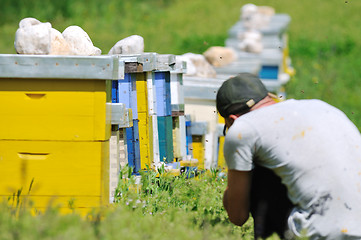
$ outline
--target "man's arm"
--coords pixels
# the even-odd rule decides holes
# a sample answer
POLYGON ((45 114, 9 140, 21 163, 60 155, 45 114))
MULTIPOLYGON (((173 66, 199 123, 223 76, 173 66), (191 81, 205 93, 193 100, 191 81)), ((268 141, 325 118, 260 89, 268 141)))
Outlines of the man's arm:
POLYGON ((228 185, 224 193, 223 204, 228 214, 229 218, 232 223, 236 225, 241 226, 246 222, 249 216, 249 201, 251 178, 251 171, 244 171, 228 170, 228 185))

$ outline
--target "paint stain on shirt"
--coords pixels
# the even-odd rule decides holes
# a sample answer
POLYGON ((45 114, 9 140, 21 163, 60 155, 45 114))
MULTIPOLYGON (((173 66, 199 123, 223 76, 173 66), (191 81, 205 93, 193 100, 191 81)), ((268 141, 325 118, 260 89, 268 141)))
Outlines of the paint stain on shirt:
POLYGON ((237 137, 239 137, 237 138, 241 140, 242 138, 242 134, 240 132, 237 137))
POLYGON ((284 119, 284 117, 281 117, 278 122, 278 120, 275 120, 274 123, 276 124, 280 121, 283 121, 284 119))
POLYGON ((298 138, 303 138, 305 135, 305 130, 301 131, 301 132, 297 134, 292 137, 292 140, 294 140, 298 138))
POLYGON ((306 133, 306 131, 309 131, 313 129, 311 127, 307 128, 309 129, 303 130, 299 133, 298 133, 292 137, 292 141, 293 140, 300 138, 304 138, 304 137, 306 133))

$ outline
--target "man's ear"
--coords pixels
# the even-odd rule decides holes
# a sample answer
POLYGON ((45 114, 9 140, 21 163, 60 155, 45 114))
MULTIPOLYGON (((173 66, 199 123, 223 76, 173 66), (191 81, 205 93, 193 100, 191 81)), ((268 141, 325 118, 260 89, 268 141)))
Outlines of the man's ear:
POLYGON ((232 114, 230 114, 229 117, 230 118, 234 121, 235 120, 236 120, 239 116, 232 114))

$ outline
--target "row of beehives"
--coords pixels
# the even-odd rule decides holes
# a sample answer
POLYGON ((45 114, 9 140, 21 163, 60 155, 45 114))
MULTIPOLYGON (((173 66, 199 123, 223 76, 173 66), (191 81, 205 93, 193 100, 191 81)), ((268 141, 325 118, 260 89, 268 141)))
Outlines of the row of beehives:
POLYGON ((184 102, 182 86, 182 77, 185 66, 181 63, 177 66, 174 55, 161 55, 154 53, 144 53, 129 55, 86 56, 20 55, 6 54, 0 55, 0 196, 11 196, 19 190, 24 188, 23 197, 30 197, 35 203, 35 207, 40 210, 45 209, 50 200, 61 204, 66 210, 69 199, 77 199, 71 205, 76 208, 85 210, 89 208, 106 204, 111 200, 118 180, 120 164, 128 164, 134 168, 134 174, 147 167, 156 168, 168 162, 167 168, 179 168, 179 160, 189 160, 196 154, 197 145, 203 144, 195 140, 192 148, 192 136, 189 130, 193 127, 192 133, 202 135, 202 130, 197 132, 197 126, 191 126, 190 121, 184 114, 184 102))
MULTIPOLYGON (((176 168, 179 173, 179 161, 188 159, 188 165, 195 165, 193 158, 203 160, 203 140, 201 132, 206 130, 203 124, 194 123, 191 127, 190 120, 184 114, 184 100, 182 86, 182 74, 186 70, 182 62, 176 64, 175 56, 150 53, 144 53, 144 41, 141 36, 133 35, 116 43, 107 55, 122 54, 119 58, 124 64, 124 78, 112 81, 112 94, 107 96, 111 96, 112 104, 112 114, 111 137, 98 139, 94 138, 82 139, 81 134, 74 130, 71 134, 76 137, 66 139, 58 138, 54 134, 50 139, 41 137, 42 130, 46 124, 32 126, 34 133, 28 140, 65 141, 109 141, 110 167, 110 179, 111 195, 117 184, 120 163, 124 164, 128 163, 134 169, 134 173, 138 173, 141 169, 156 168, 165 163, 170 164, 167 169, 176 168), (191 128, 193 133, 198 133, 200 137, 192 139, 191 128), (171 165, 175 160, 178 164, 171 165), (127 56, 123 53, 132 53, 127 56)), ((26 55, 16 56, 9 55, 1 58, 8 63, 9 70, 25 73, 24 69, 28 69, 30 73, 21 77, 44 78, 44 74, 51 79, 58 79, 57 74, 63 78, 81 79, 89 73, 94 73, 93 69, 87 69, 86 62, 93 62, 92 57, 69 57, 69 55, 95 56, 101 54, 101 50, 93 45, 87 33, 78 26, 70 26, 61 33, 52 27, 50 23, 43 23, 34 18, 25 18, 20 21, 14 44, 17 53, 26 55), (55 68, 44 63, 44 61, 56 62, 55 68), (77 62, 77 68, 73 69, 73 62, 77 62), (32 57, 28 55, 42 55, 37 57, 32 57), (70 69, 64 68, 70 63, 70 69), (69 69, 77 73, 72 74, 69 69), (51 55, 59 55, 52 58, 51 55)), ((29 93, 32 99, 38 98, 44 101, 53 93, 29 93)), ((97 126, 83 124, 96 132, 103 131, 106 125, 97 123, 98 129, 93 129, 97 126)), ((65 135, 68 133, 64 124, 70 128, 71 124, 63 121, 60 125, 65 135)), ((49 109, 43 109, 42 115, 49 115, 49 109)), ((80 120, 71 127, 79 129, 80 120)), ((19 134, 16 140, 24 140, 24 135, 19 134)), ((39 118, 32 113, 25 117, 39 118)), ((203 169, 204 163, 196 165, 203 169)), ((61 103, 55 102, 54 109, 61 103)), ((10 72, 10 77, 14 77, 14 73, 10 72)), ((91 64, 97 69, 96 63, 91 64)), ((31 156, 38 156, 31 152, 31 156)), ((122 75, 120 71, 116 75, 122 75)), ((65 111, 63 115, 69 115, 65 111)), ((50 128, 46 134, 50 134, 50 128)))
POLYGON ((206 130, 203 123, 191 123, 190 117, 185 116, 184 111, 183 73, 185 69, 183 62, 176 63, 175 56, 152 53, 142 53, 145 45, 141 36, 132 36, 118 42, 106 56, 99 56, 101 51, 93 45, 88 35, 80 27, 70 26, 62 33, 52 28, 50 23, 43 23, 33 18, 27 18, 20 21, 14 44, 16 51, 20 55, 6 54, 0 55, 0 148, 0 196, 11 196, 20 189, 30 189, 21 196, 31 198, 35 203, 35 207, 40 210, 46 208, 49 200, 62 204, 65 210, 69 199, 77 199, 71 205, 79 210, 106 204, 112 199, 119 175, 120 164, 129 164, 137 173, 148 166, 153 169, 166 164, 167 170, 175 169, 179 174, 181 161, 188 167, 204 168, 202 161, 204 153, 203 136, 206 130), (133 53, 126 55, 114 55, 120 53, 133 53))
POLYGON ((0 195, 8 196, 20 189, 25 189, 32 185, 31 196, 36 199, 38 208, 46 208, 46 201, 53 196, 60 196, 60 202, 72 197, 79 199, 75 206, 85 208, 109 201, 118 180, 119 166, 126 163, 133 167, 135 173, 149 165, 152 168, 157 168, 163 163, 179 172, 179 166, 196 166, 201 169, 217 166, 219 133, 214 133, 212 129, 216 123, 210 119, 217 118, 217 113, 206 106, 192 108, 191 99, 192 90, 201 98, 204 93, 214 94, 221 81, 203 83, 202 92, 196 87, 183 84, 185 67, 182 62, 176 62, 175 55, 161 55, 154 53, 145 53, 130 55, 86 56, 16 55, 8 54, 0 55, 0 110, 1 114, 0 131, 0 177, 0 195), (200 121, 194 118, 200 113, 206 116, 207 121, 200 121))
MULTIPOLYGON (((210 54, 215 48, 210 49, 203 55, 187 54, 180 56, 145 53, 122 55, 113 55, 125 51, 136 52, 129 43, 120 41, 107 56, 0 55, 0 195, 9 196, 20 189, 33 188, 27 194, 34 200, 38 209, 46 208, 48 201, 56 196, 54 201, 67 205, 69 198, 74 198, 73 207, 85 209, 106 204, 112 199, 118 178, 120 164, 128 164, 133 167, 135 173, 147 167, 156 168, 164 164, 170 169, 175 169, 179 174, 179 167, 196 166, 201 169, 224 166, 222 154, 222 143, 224 139, 221 135, 222 124, 215 107, 216 92, 223 81, 240 72, 250 72, 260 75, 267 88, 272 92, 278 93, 285 82, 282 78, 287 71, 287 43, 277 50, 282 54, 250 53, 236 47, 230 48, 236 53, 236 58, 231 61, 227 60, 225 51, 230 49, 220 47, 221 52, 210 54), (201 65, 206 66, 206 70, 199 70, 201 65), (274 77, 263 78, 266 73, 274 77), (187 62, 187 68, 182 60, 187 62)), ((287 20, 276 35, 283 41, 287 20)), ((46 49, 54 50, 57 43, 48 40, 46 49)), ((92 55, 83 52, 79 55, 92 55)), ((76 48, 72 48, 73 55, 76 48)), ((22 26, 31 28, 35 26, 22 26)))
POLYGON ((225 42, 226 46, 236 50, 239 60, 250 59, 258 59, 260 63, 259 77, 276 92, 283 92, 277 88, 280 86, 285 84, 294 73, 290 60, 289 51, 287 31, 291 20, 290 16, 286 14, 275 13, 275 11, 272 7, 266 6, 257 6, 253 4, 245 4, 241 9, 241 13, 240 20, 233 25, 229 31, 229 36, 225 42), (274 86, 271 87, 273 81, 274 86))
POLYGON ((252 4, 246 4, 241 9, 241 15, 240 19, 229 31, 229 36, 225 43, 225 47, 212 47, 203 54, 206 60, 211 64, 214 71, 208 71, 208 76, 186 73, 183 80, 184 86, 185 108, 185 114, 191 116, 193 122, 208 124, 208 130, 205 135, 205 151, 204 160, 206 168, 217 167, 224 167, 224 161, 222 153, 222 144, 224 140, 222 136, 223 124, 223 120, 216 112, 216 103, 215 105, 216 92, 224 80, 241 72, 247 72, 258 75, 269 91, 275 94, 281 99, 285 99, 286 95, 284 87, 294 73, 294 71, 290 64, 287 36, 287 31, 290 21, 289 15, 285 14, 276 14, 273 8, 264 6, 258 7, 252 4))

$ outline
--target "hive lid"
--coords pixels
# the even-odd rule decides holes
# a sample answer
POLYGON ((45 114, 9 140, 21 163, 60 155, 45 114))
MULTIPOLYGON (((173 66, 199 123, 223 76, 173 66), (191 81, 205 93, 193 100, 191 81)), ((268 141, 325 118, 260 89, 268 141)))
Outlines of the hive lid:
POLYGON ((0 54, 0 78, 29 78, 46 79, 105 79, 109 80, 122 79, 124 78, 124 62, 120 61, 115 56, 66 56, 44 55, 29 55, 7 54, 0 54))

